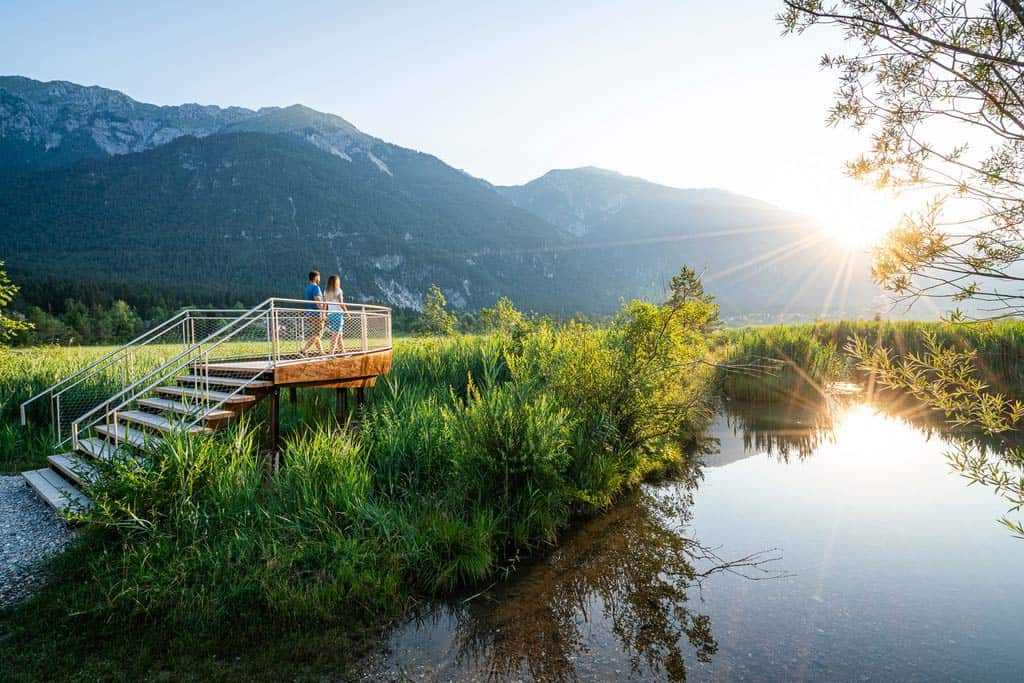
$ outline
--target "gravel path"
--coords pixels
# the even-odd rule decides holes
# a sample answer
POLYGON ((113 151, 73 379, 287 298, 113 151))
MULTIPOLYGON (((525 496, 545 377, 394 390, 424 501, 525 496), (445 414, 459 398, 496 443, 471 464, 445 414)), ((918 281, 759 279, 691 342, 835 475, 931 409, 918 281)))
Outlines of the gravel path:
POLYGON ((26 598, 42 580, 41 563, 44 558, 62 551, 74 536, 74 532, 67 528, 24 482, 21 476, 0 476, 0 607, 12 604, 26 598))

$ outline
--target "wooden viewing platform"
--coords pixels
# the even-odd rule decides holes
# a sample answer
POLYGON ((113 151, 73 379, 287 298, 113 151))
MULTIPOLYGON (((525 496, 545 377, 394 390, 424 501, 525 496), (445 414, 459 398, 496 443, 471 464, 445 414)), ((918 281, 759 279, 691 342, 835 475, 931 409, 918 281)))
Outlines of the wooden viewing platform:
POLYGON ((28 404, 49 397, 60 450, 49 458, 49 467, 22 473, 25 480, 46 502, 59 511, 85 510, 89 508, 88 488, 101 475, 94 462, 129 459, 141 461, 151 456, 151 443, 169 433, 206 434, 225 426, 266 399, 268 403, 269 443, 273 452, 279 449, 280 389, 287 388, 293 403, 300 388, 335 388, 339 420, 347 413, 348 390, 355 390, 357 404, 364 402, 366 389, 375 385, 377 377, 390 371, 392 360, 390 308, 349 303, 342 322, 332 329, 321 321, 331 319, 309 309, 309 302, 271 298, 248 311, 199 310, 183 312, 22 404, 23 425, 28 404), (123 373, 123 389, 95 405, 93 397, 74 402, 76 396, 89 395, 90 384, 123 373), (136 370, 135 358, 156 348, 169 355, 157 368, 136 370), (303 355, 301 349, 310 347, 318 333, 341 352, 303 355), (73 419, 65 417, 68 406, 75 410, 73 419))

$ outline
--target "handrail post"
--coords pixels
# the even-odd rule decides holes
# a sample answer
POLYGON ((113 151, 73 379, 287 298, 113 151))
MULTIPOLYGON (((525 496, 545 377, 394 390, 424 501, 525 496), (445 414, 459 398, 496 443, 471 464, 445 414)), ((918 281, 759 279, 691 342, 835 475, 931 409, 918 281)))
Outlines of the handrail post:
POLYGON ((280 359, 279 336, 280 333, 278 311, 273 300, 270 301, 270 310, 268 318, 271 332, 270 345, 271 362, 276 364, 280 359))
POLYGON ((72 444, 73 450, 77 451, 79 447, 78 430, 78 424, 73 422, 71 426, 72 428, 72 444))
POLYGON ((365 308, 361 313, 361 328, 362 350, 364 353, 368 351, 368 323, 365 308))

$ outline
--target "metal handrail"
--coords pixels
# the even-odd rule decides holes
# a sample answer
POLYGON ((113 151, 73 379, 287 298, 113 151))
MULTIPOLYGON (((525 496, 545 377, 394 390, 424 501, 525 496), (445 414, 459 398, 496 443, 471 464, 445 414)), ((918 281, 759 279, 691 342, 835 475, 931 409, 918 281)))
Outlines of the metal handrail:
MULTIPOLYGON (((317 303, 307 299, 297 299, 278 297, 272 297, 263 302, 286 303, 295 303, 307 306, 317 303)), ((345 306, 367 309, 375 309, 384 312, 392 311, 390 307, 374 304, 370 304, 350 302, 345 301, 345 306)))
MULTIPOLYGON (((116 414, 139 397, 162 383, 171 375, 177 372, 191 362, 191 358, 187 358, 183 363, 168 362, 164 367, 174 365, 173 369, 164 373, 146 386, 136 391, 130 396, 113 408, 108 407, 104 414, 109 423, 111 415, 116 423, 116 414)), ((212 343, 210 347, 200 354, 208 359, 209 352, 231 339, 253 322, 260 321, 270 313, 273 308, 263 311, 259 311, 255 317, 248 318, 245 324, 240 326, 228 335, 212 343)), ((189 348, 187 352, 179 354, 178 361, 186 356, 192 357, 202 346, 205 342, 224 330, 222 328, 202 342, 196 344, 189 348)), ((79 425, 81 418, 72 423, 72 445, 77 449, 77 434, 80 429, 79 425)), ((256 380, 258 376, 253 376, 238 389, 245 388, 256 380)), ((237 319, 242 321, 248 313, 253 313, 257 309, 251 309, 237 319)), ((125 393, 124 391, 117 396, 113 397, 104 404, 108 404, 125 393)), ((207 408, 207 410, 218 408, 225 401, 221 401, 217 405, 207 408)), ((267 358, 267 368, 272 367, 271 358, 267 358)), ((84 427, 87 428, 100 421, 98 419, 84 427)), ((186 429, 196 424, 198 419, 185 427, 186 429)), ((150 377, 157 372, 153 371, 149 376, 150 377)), ((144 381, 140 380, 136 385, 144 381)))
MULTIPOLYGON (((108 367, 113 363, 113 358, 110 363, 98 368, 88 375, 83 377, 71 384, 62 388, 53 396, 59 396, 76 387, 108 367)), ((230 312, 237 313, 242 309, 233 309, 230 311, 208 310, 194 311, 188 311, 194 315, 185 316, 184 320, 188 320, 193 318, 207 320, 211 319, 210 315, 205 315, 200 318, 196 313, 213 313, 230 312)), ((150 339, 135 346, 142 347, 154 340, 150 339)), ((234 320, 234 317, 229 318, 225 317, 224 320, 234 320)), ((168 327, 166 331, 173 328, 168 327)))
POLYGON ((158 336, 180 322, 199 313, 225 313, 236 312, 241 309, 185 309, 165 321, 146 331, 130 341, 113 350, 72 374, 24 401, 20 405, 20 421, 22 426, 27 426, 27 407, 31 404, 45 396, 52 396, 58 389, 62 392, 80 384, 91 376, 109 366, 117 355, 128 352, 130 348, 145 345, 153 336, 158 336), (100 369, 96 367, 110 360, 100 369))

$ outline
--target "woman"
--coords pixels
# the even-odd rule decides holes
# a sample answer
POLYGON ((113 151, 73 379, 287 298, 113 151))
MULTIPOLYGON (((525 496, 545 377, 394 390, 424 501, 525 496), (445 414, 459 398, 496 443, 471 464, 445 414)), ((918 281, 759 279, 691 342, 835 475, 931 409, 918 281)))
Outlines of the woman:
POLYGON ((332 333, 332 339, 329 352, 330 355, 345 352, 343 335, 344 315, 347 310, 343 296, 343 292, 340 285, 340 277, 332 274, 328 279, 327 285, 323 293, 323 299, 327 307, 327 324, 332 333))

